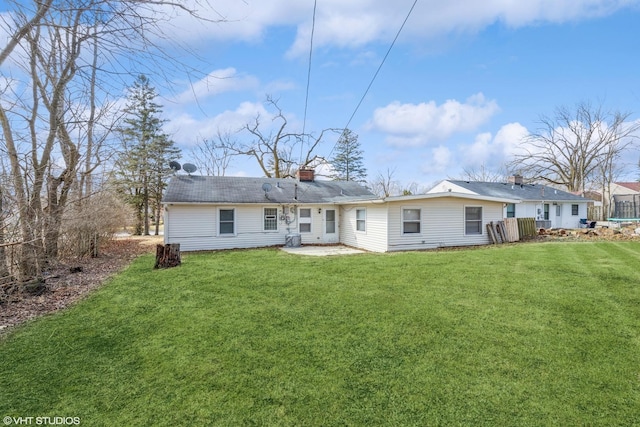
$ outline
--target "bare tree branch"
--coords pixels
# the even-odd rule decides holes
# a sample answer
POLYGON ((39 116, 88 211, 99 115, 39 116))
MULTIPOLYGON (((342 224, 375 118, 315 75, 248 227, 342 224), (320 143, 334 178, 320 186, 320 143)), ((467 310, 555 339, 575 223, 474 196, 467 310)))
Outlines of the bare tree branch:
POLYGON ((561 186, 572 192, 584 192, 589 182, 598 181, 597 170, 603 163, 610 166, 634 138, 634 133, 640 128, 639 124, 624 124, 630 114, 617 112, 611 113, 603 111, 601 106, 593 106, 587 102, 582 102, 572 110, 566 107, 558 107, 553 117, 542 116, 540 120, 541 127, 539 131, 530 135, 521 145, 524 153, 515 156, 509 167, 530 179, 544 181, 554 185, 561 186))

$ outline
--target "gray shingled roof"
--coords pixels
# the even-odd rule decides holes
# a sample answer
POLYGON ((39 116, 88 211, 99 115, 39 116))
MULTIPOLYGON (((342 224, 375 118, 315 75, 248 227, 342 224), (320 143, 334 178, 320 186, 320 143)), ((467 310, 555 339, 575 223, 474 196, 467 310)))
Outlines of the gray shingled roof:
POLYGON ((584 202, 590 200, 583 197, 547 186, 539 184, 523 184, 523 185, 507 183, 483 182, 448 180, 451 183, 462 187, 479 195, 495 197, 516 199, 524 201, 569 201, 584 202))
POLYGON ((163 203, 276 203, 280 204, 289 203, 333 203, 342 201, 367 200, 377 198, 367 188, 355 182, 339 181, 324 181, 302 182, 292 179, 233 177, 195 176, 177 175, 170 180, 163 199, 163 203), (272 188, 265 194, 263 184, 269 184, 272 188))

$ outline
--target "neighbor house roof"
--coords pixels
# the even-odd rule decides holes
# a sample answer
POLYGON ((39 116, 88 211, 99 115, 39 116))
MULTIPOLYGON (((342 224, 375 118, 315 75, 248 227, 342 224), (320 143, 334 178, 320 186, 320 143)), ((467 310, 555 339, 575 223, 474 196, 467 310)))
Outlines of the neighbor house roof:
POLYGON ((178 175, 171 179, 166 190, 162 203, 206 203, 229 204, 257 203, 264 204, 275 203, 279 204, 300 203, 338 203, 342 201, 367 200, 377 198, 367 188, 358 183, 350 181, 300 181, 290 178, 266 178, 230 177, 178 175))
POLYGON ((583 197, 547 186, 539 184, 518 184, 494 182, 482 182, 451 180, 446 181, 463 188, 478 195, 499 198, 504 198, 515 199, 525 201, 549 201, 568 202, 572 201, 581 202, 585 202, 590 200, 583 197))
POLYGON ((640 192, 640 182, 616 182, 615 184, 629 189, 636 192, 640 192))

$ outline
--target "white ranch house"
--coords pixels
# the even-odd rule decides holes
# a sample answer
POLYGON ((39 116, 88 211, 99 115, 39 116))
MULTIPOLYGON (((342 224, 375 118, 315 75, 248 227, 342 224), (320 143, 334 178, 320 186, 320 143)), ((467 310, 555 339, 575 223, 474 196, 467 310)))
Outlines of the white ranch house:
POLYGON ((514 199, 520 203, 509 203, 504 206, 503 213, 504 218, 535 218, 539 228, 580 228, 581 220, 586 221, 588 203, 592 200, 564 191, 540 184, 525 184, 521 176, 510 177, 509 182, 481 182, 454 180, 443 180, 427 193, 434 194, 445 192, 450 192, 514 199))
MULTIPOLYGON (((520 206, 520 200, 514 197, 481 195, 468 191, 449 190, 420 195, 379 198, 356 182, 314 180, 312 171, 302 171, 299 179, 191 176, 174 176, 170 182, 164 198, 164 243, 180 243, 182 251, 210 250, 275 246, 282 246, 291 236, 295 236, 304 244, 342 244, 374 252, 426 249, 453 246, 482 245, 491 243, 485 227, 488 222, 501 220, 506 216, 505 208, 512 204, 520 206)), ((586 215, 586 199, 581 206, 586 215)))

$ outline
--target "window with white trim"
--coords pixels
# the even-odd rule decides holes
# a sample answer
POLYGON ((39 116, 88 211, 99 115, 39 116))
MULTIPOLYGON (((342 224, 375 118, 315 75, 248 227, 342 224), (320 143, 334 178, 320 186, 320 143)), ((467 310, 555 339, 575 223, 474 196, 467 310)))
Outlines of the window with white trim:
POLYGON ((264 231, 277 231, 278 227, 278 208, 264 208, 263 212, 264 216, 264 231))
POLYGON ((577 204, 573 204, 571 205, 572 215, 574 216, 578 216, 579 214, 579 205, 577 204))
POLYGON ((421 209, 409 208, 404 208, 402 211, 402 222, 403 234, 419 234, 421 231, 421 209))
POLYGON ((366 230, 366 209, 362 208, 358 209, 356 209, 356 230, 358 231, 365 232, 366 230))
POLYGON ((516 204, 514 203, 508 203, 506 207, 506 217, 509 218, 515 218, 516 216, 516 204))
POLYGON ((482 235, 482 206, 465 206, 465 235, 482 235))
POLYGON ((219 225, 218 229, 219 231, 219 235, 235 235, 235 209, 231 208, 232 209, 219 209, 219 225))
POLYGON ((561 206, 562 205, 558 204, 556 206, 556 217, 560 217, 561 215, 561 206))
POLYGON ((299 208, 299 233, 311 233, 311 208, 299 208))

